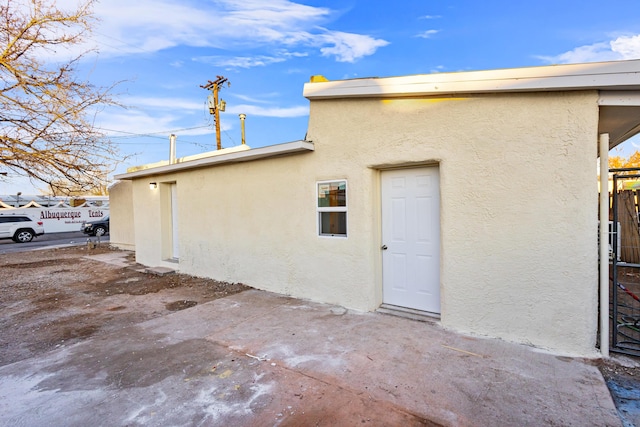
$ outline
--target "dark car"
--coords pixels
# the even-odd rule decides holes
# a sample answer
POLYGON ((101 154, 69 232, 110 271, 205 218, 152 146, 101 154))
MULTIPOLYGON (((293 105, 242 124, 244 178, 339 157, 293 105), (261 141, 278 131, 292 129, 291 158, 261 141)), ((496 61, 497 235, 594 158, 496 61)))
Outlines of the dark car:
POLYGON ((109 233, 109 216, 100 219, 84 222, 81 227, 81 231, 86 234, 93 236, 101 236, 109 233))

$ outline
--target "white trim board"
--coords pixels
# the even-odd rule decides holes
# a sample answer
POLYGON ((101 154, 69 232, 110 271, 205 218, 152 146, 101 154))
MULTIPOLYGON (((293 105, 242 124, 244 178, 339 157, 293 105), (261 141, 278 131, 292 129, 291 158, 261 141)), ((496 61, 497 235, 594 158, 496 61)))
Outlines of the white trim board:
POLYGON ((419 96, 473 93, 512 92, 580 90, 599 90, 640 91, 640 60, 560 65, 481 71, 430 74, 381 78, 371 78, 305 83, 303 95, 310 100, 316 99, 362 97, 386 97, 419 96))
POLYGON ((115 175, 113 179, 120 180, 126 180, 156 175, 176 172, 199 168, 231 163, 244 162, 266 158, 305 152, 311 152, 315 150, 314 144, 309 141, 303 141, 302 140, 292 142, 236 152, 203 158, 186 162, 150 168, 123 174, 115 175))

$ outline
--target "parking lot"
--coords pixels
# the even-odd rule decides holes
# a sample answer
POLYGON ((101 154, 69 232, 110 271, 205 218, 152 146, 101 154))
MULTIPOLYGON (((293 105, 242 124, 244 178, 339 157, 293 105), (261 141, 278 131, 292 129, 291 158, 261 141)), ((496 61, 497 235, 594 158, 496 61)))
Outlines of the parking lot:
MULTIPOLYGON (((79 231, 73 232, 48 233, 35 237, 31 242, 25 243, 17 243, 10 239, 0 240, 0 254, 4 254, 30 251, 36 249, 42 249, 66 246, 87 244, 88 239, 96 243, 99 238, 88 236, 79 231)), ((100 243, 106 245, 109 243, 109 235, 100 236, 100 243)))

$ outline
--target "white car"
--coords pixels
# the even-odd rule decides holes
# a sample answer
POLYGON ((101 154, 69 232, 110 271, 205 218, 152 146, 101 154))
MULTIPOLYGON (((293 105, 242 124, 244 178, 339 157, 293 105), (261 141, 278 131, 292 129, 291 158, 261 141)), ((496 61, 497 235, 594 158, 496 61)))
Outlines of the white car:
POLYGON ((44 234, 43 221, 37 221, 26 215, 16 214, 12 214, 8 215, 0 214, 0 239, 11 239, 18 243, 26 243, 31 241, 35 237, 44 234))

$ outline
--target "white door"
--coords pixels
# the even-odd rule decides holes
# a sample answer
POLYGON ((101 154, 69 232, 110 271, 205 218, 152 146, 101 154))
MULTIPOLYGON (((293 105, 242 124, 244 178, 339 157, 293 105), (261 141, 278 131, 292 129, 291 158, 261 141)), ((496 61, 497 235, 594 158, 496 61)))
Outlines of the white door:
POLYGON ((178 209, 177 190, 177 186, 175 183, 171 185, 171 218, 172 240, 172 258, 179 259, 179 244, 178 221, 178 209))
POLYGON ((382 214, 383 303, 387 304, 440 314, 440 250, 440 234, 439 171, 437 167, 426 167, 417 169, 402 169, 382 172, 381 192, 382 214))

